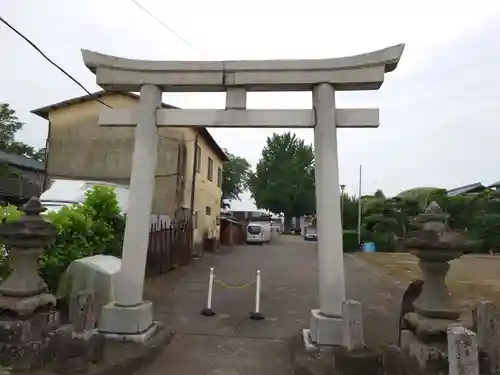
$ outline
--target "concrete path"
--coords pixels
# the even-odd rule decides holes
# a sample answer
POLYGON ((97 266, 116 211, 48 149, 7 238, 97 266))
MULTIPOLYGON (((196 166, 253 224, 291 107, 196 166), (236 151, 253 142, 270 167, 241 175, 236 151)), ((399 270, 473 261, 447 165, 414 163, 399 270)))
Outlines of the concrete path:
MULTIPOLYGON (((156 317, 175 333, 173 340, 154 363, 143 371, 144 375, 174 374, 207 375, 292 374, 288 342, 292 338, 297 336, 302 328, 308 327, 310 309, 317 306, 317 269, 316 244, 306 242, 298 236, 282 236, 275 244, 232 247, 217 254, 208 254, 185 267, 148 282, 145 297, 154 302, 156 317), (266 321, 251 321, 247 314, 254 308, 254 284, 244 289, 227 289, 219 285, 214 286, 213 307, 217 314, 214 318, 201 316, 200 311, 206 300, 208 276, 208 268, 214 266, 219 280, 232 284, 242 284, 255 279, 255 270, 260 269, 262 273, 262 310, 266 317, 266 321)), ((379 275, 372 267, 350 255, 345 255, 348 297, 360 300, 364 305, 367 344, 378 345, 394 342, 397 334, 397 305, 402 293, 397 286, 383 275, 379 275)))

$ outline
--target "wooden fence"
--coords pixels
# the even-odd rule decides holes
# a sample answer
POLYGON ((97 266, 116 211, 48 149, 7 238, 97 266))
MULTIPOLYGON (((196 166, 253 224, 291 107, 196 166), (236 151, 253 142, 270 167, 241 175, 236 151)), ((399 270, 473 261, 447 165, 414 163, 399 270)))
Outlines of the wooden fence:
POLYGON ((146 270, 147 276, 152 277, 160 275, 179 266, 186 265, 189 263, 192 257, 192 228, 190 222, 182 221, 184 222, 168 225, 165 223, 153 223, 151 227, 148 247, 147 264, 146 270))

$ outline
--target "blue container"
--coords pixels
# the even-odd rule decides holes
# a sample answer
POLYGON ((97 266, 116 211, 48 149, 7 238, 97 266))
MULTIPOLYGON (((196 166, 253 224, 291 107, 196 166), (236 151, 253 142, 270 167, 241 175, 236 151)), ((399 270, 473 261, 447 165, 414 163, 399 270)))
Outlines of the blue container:
POLYGON ((376 247, 375 243, 371 242, 365 242, 367 243, 363 243, 362 251, 365 252, 374 252, 376 251, 376 247))

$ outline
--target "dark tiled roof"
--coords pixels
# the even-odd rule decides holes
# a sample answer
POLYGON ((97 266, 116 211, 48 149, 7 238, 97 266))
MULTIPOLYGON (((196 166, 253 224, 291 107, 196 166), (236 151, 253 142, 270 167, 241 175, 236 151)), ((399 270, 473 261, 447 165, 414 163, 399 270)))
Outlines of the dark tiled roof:
POLYGON ((456 188, 448 190, 447 192, 449 196, 454 196, 462 194, 474 192, 479 191, 486 189, 486 187, 480 183, 478 182, 479 183, 475 183, 456 188))
MULTIPOLYGON (((94 99, 99 99, 108 95, 117 93, 130 96, 136 99, 140 99, 139 95, 129 92, 98 91, 90 95, 81 96, 32 110, 31 113, 35 114, 45 119, 48 119, 49 113, 52 111, 69 106, 74 104, 81 103, 94 99)), ((212 149, 224 162, 228 161, 227 156, 205 127, 194 127, 198 133, 208 144, 212 149)), ((163 103, 161 107, 165 108, 176 109, 177 107, 163 103)))
POLYGON ((500 181, 498 181, 494 183, 487 186, 489 188, 500 188, 500 181))
POLYGON ((11 165, 26 169, 31 169, 37 171, 44 171, 44 163, 22 156, 15 154, 7 153, 0 150, 0 162, 4 162, 11 165))

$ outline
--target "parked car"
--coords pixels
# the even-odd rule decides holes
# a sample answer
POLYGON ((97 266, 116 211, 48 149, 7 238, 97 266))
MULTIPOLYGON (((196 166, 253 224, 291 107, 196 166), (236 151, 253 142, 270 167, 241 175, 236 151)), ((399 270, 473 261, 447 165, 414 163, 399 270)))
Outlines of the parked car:
POLYGON ((316 230, 313 230, 308 228, 305 233, 304 238, 307 241, 317 241, 317 234, 316 230))

